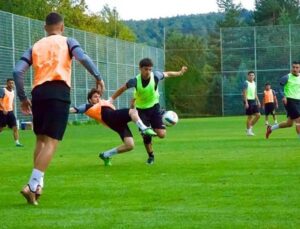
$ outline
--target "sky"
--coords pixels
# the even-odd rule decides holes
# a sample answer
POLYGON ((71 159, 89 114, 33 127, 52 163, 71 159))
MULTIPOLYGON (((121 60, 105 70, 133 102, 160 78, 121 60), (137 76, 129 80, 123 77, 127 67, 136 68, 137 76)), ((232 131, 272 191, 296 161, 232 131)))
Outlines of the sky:
MULTIPOLYGON (((108 4, 111 9, 115 7, 120 16, 121 20, 144 20, 152 18, 157 18, 170 17, 180 15, 199 14, 201 13, 218 12, 218 7, 215 0, 85 0, 87 4, 90 11, 95 13, 101 10, 105 4, 108 4)), ((234 0, 235 4, 241 3, 243 7, 250 10, 254 9, 255 0, 234 0)))

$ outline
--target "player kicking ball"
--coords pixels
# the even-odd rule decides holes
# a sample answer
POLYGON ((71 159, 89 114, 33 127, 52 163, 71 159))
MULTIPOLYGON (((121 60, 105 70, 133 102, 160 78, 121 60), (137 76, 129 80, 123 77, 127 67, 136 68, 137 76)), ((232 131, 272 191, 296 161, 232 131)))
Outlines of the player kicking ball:
MULTIPOLYGON (((111 97, 110 100, 112 102, 123 93, 130 88, 134 88, 134 99, 133 103, 135 106, 141 119, 145 124, 150 126, 154 129, 157 134, 158 138, 164 138, 166 134, 165 126, 162 121, 162 114, 160 109, 158 85, 160 81, 166 78, 173 77, 181 77, 187 71, 187 67, 183 66, 179 71, 168 71, 164 72, 158 71, 152 71, 153 67, 153 63, 151 59, 147 58, 143 58, 139 63, 139 67, 140 73, 135 77, 131 79, 117 90, 111 97)), ((143 136, 144 145, 148 155, 147 164, 152 165, 154 162, 154 154, 152 144, 152 138, 149 136, 143 136)))
POLYGON ((266 134, 266 138, 268 139, 271 133, 276 130, 284 128, 289 128, 293 126, 293 123, 295 123, 297 133, 299 138, 300 138, 300 63, 296 61, 292 63, 292 69, 291 73, 288 74, 282 77, 281 76, 280 83, 281 87, 280 88, 280 94, 281 94, 283 98, 282 99, 284 105, 287 112, 287 120, 278 124, 276 124, 272 126, 268 126, 267 129, 266 134))
POLYGON ((128 122, 133 121, 138 127, 141 131, 143 135, 148 136, 156 136, 157 134, 151 128, 144 125, 140 118, 136 109, 122 109, 116 110, 114 106, 109 102, 101 99, 100 92, 96 89, 91 89, 87 96, 88 104, 83 104, 79 106, 70 108, 70 113, 83 113, 99 122, 113 130, 118 133, 122 140, 123 144, 117 147, 111 149, 99 154, 99 156, 104 162, 104 166, 111 166, 111 159, 114 155, 130 151, 134 148, 134 143, 133 136, 128 126, 128 122))

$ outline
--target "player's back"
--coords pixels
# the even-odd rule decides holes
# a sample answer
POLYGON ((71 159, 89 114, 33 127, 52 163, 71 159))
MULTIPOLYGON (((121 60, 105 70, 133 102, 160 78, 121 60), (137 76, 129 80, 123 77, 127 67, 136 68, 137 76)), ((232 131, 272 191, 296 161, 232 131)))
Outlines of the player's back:
POLYGON ((35 73, 34 74, 34 78, 33 87, 40 85, 48 81, 60 80, 64 81, 70 88, 71 84, 71 58, 67 41, 67 37, 59 35, 50 35, 52 36, 45 37, 36 42, 33 46, 32 51, 32 62, 35 73))

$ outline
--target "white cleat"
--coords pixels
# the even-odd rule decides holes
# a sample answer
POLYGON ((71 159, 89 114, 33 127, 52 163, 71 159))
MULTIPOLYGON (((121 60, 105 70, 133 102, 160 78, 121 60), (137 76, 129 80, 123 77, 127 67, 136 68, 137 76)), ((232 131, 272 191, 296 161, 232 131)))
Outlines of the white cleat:
POLYGON ((255 134, 250 130, 251 131, 247 131, 247 136, 255 136, 255 134))

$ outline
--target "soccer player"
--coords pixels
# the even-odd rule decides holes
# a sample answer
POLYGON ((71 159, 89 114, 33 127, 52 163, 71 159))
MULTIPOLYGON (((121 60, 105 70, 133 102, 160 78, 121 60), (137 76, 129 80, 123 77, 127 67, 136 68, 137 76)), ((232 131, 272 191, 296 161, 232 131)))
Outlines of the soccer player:
POLYGON ((13 130, 13 134, 16 146, 18 147, 22 147, 23 146, 19 141, 19 135, 17 126, 16 122, 16 118, 13 111, 14 109, 14 100, 15 94, 13 88, 14 90, 14 83, 13 79, 8 78, 6 83, 6 87, 0 89, 0 133, 6 125, 11 129, 13 130))
MULTIPOLYGON (((159 81, 165 78, 174 77, 180 77, 187 71, 187 67, 183 66, 180 71, 171 71, 163 72, 157 71, 153 72, 152 70, 153 64, 152 60, 148 58, 144 58, 139 62, 139 66, 140 72, 135 78, 130 79, 127 83, 122 86, 111 96, 110 101, 112 102, 125 91, 130 88, 134 88, 134 104, 138 111, 140 117, 144 124, 153 128, 159 138, 164 138, 166 134, 165 127, 162 122, 162 115, 160 110, 159 99, 158 85, 159 81)), ((149 136, 143 136, 144 144, 148 155, 147 164, 154 164, 154 154, 152 146, 152 138, 149 136)))
POLYGON ((37 198, 40 196, 43 185, 43 180, 44 174, 50 163, 58 144, 63 138, 68 119, 70 103, 71 73, 72 57, 79 61, 90 73, 96 80, 96 85, 102 94, 104 87, 104 83, 97 68, 83 50, 75 39, 63 36, 64 28, 63 18, 58 13, 51 13, 46 17, 45 24, 45 29, 47 36, 36 42, 31 48, 26 51, 16 65, 13 73, 18 95, 21 102, 21 111, 25 114, 33 114, 33 122, 34 132, 36 136, 36 144, 34 152, 34 167, 30 178, 28 184, 22 189, 21 193, 27 200, 29 204, 38 205, 37 198), (32 103, 25 94, 24 87, 24 75, 32 64, 34 71, 34 77, 32 93, 32 103))
POLYGON ((84 113, 88 116, 92 118, 113 130, 118 133, 123 142, 121 146, 113 148, 109 150, 99 154, 99 156, 104 162, 104 166, 111 166, 111 156, 129 151, 131 151, 134 147, 134 143, 133 136, 127 124, 131 121, 135 122, 141 131, 145 136, 156 136, 157 134, 150 128, 144 125, 140 118, 136 109, 125 109, 115 110, 115 107, 109 102, 101 99, 99 91, 96 89, 92 89, 88 94, 87 98, 89 103, 85 104, 75 107, 70 107, 70 113, 84 113))
POLYGON ((265 85, 264 95, 263 96, 262 107, 265 111, 265 125, 269 126, 268 116, 271 114, 273 117, 274 123, 277 124, 277 121, 275 113, 275 108, 278 108, 278 103, 275 91, 271 88, 271 84, 267 82, 265 85))
POLYGON ((280 89, 280 93, 283 97, 282 100, 284 105, 287 112, 287 120, 278 124, 276 124, 272 126, 268 126, 267 129, 266 134, 266 138, 268 139, 271 133, 275 130, 282 128, 288 128, 293 126, 294 122, 296 126, 296 131, 300 139, 300 72, 300 63, 298 62, 293 62, 292 67, 291 73, 288 74, 284 76, 280 79, 280 83, 281 87, 280 89))
POLYGON ((255 73, 253 71, 249 71, 247 76, 247 80, 244 82, 243 89, 243 99, 245 110, 246 115, 247 115, 246 125, 247 131, 246 129, 246 134, 249 136, 254 136, 253 129, 254 125, 256 124, 260 117, 259 107, 261 106, 257 95, 256 84, 255 80, 254 82, 255 77, 255 73))

